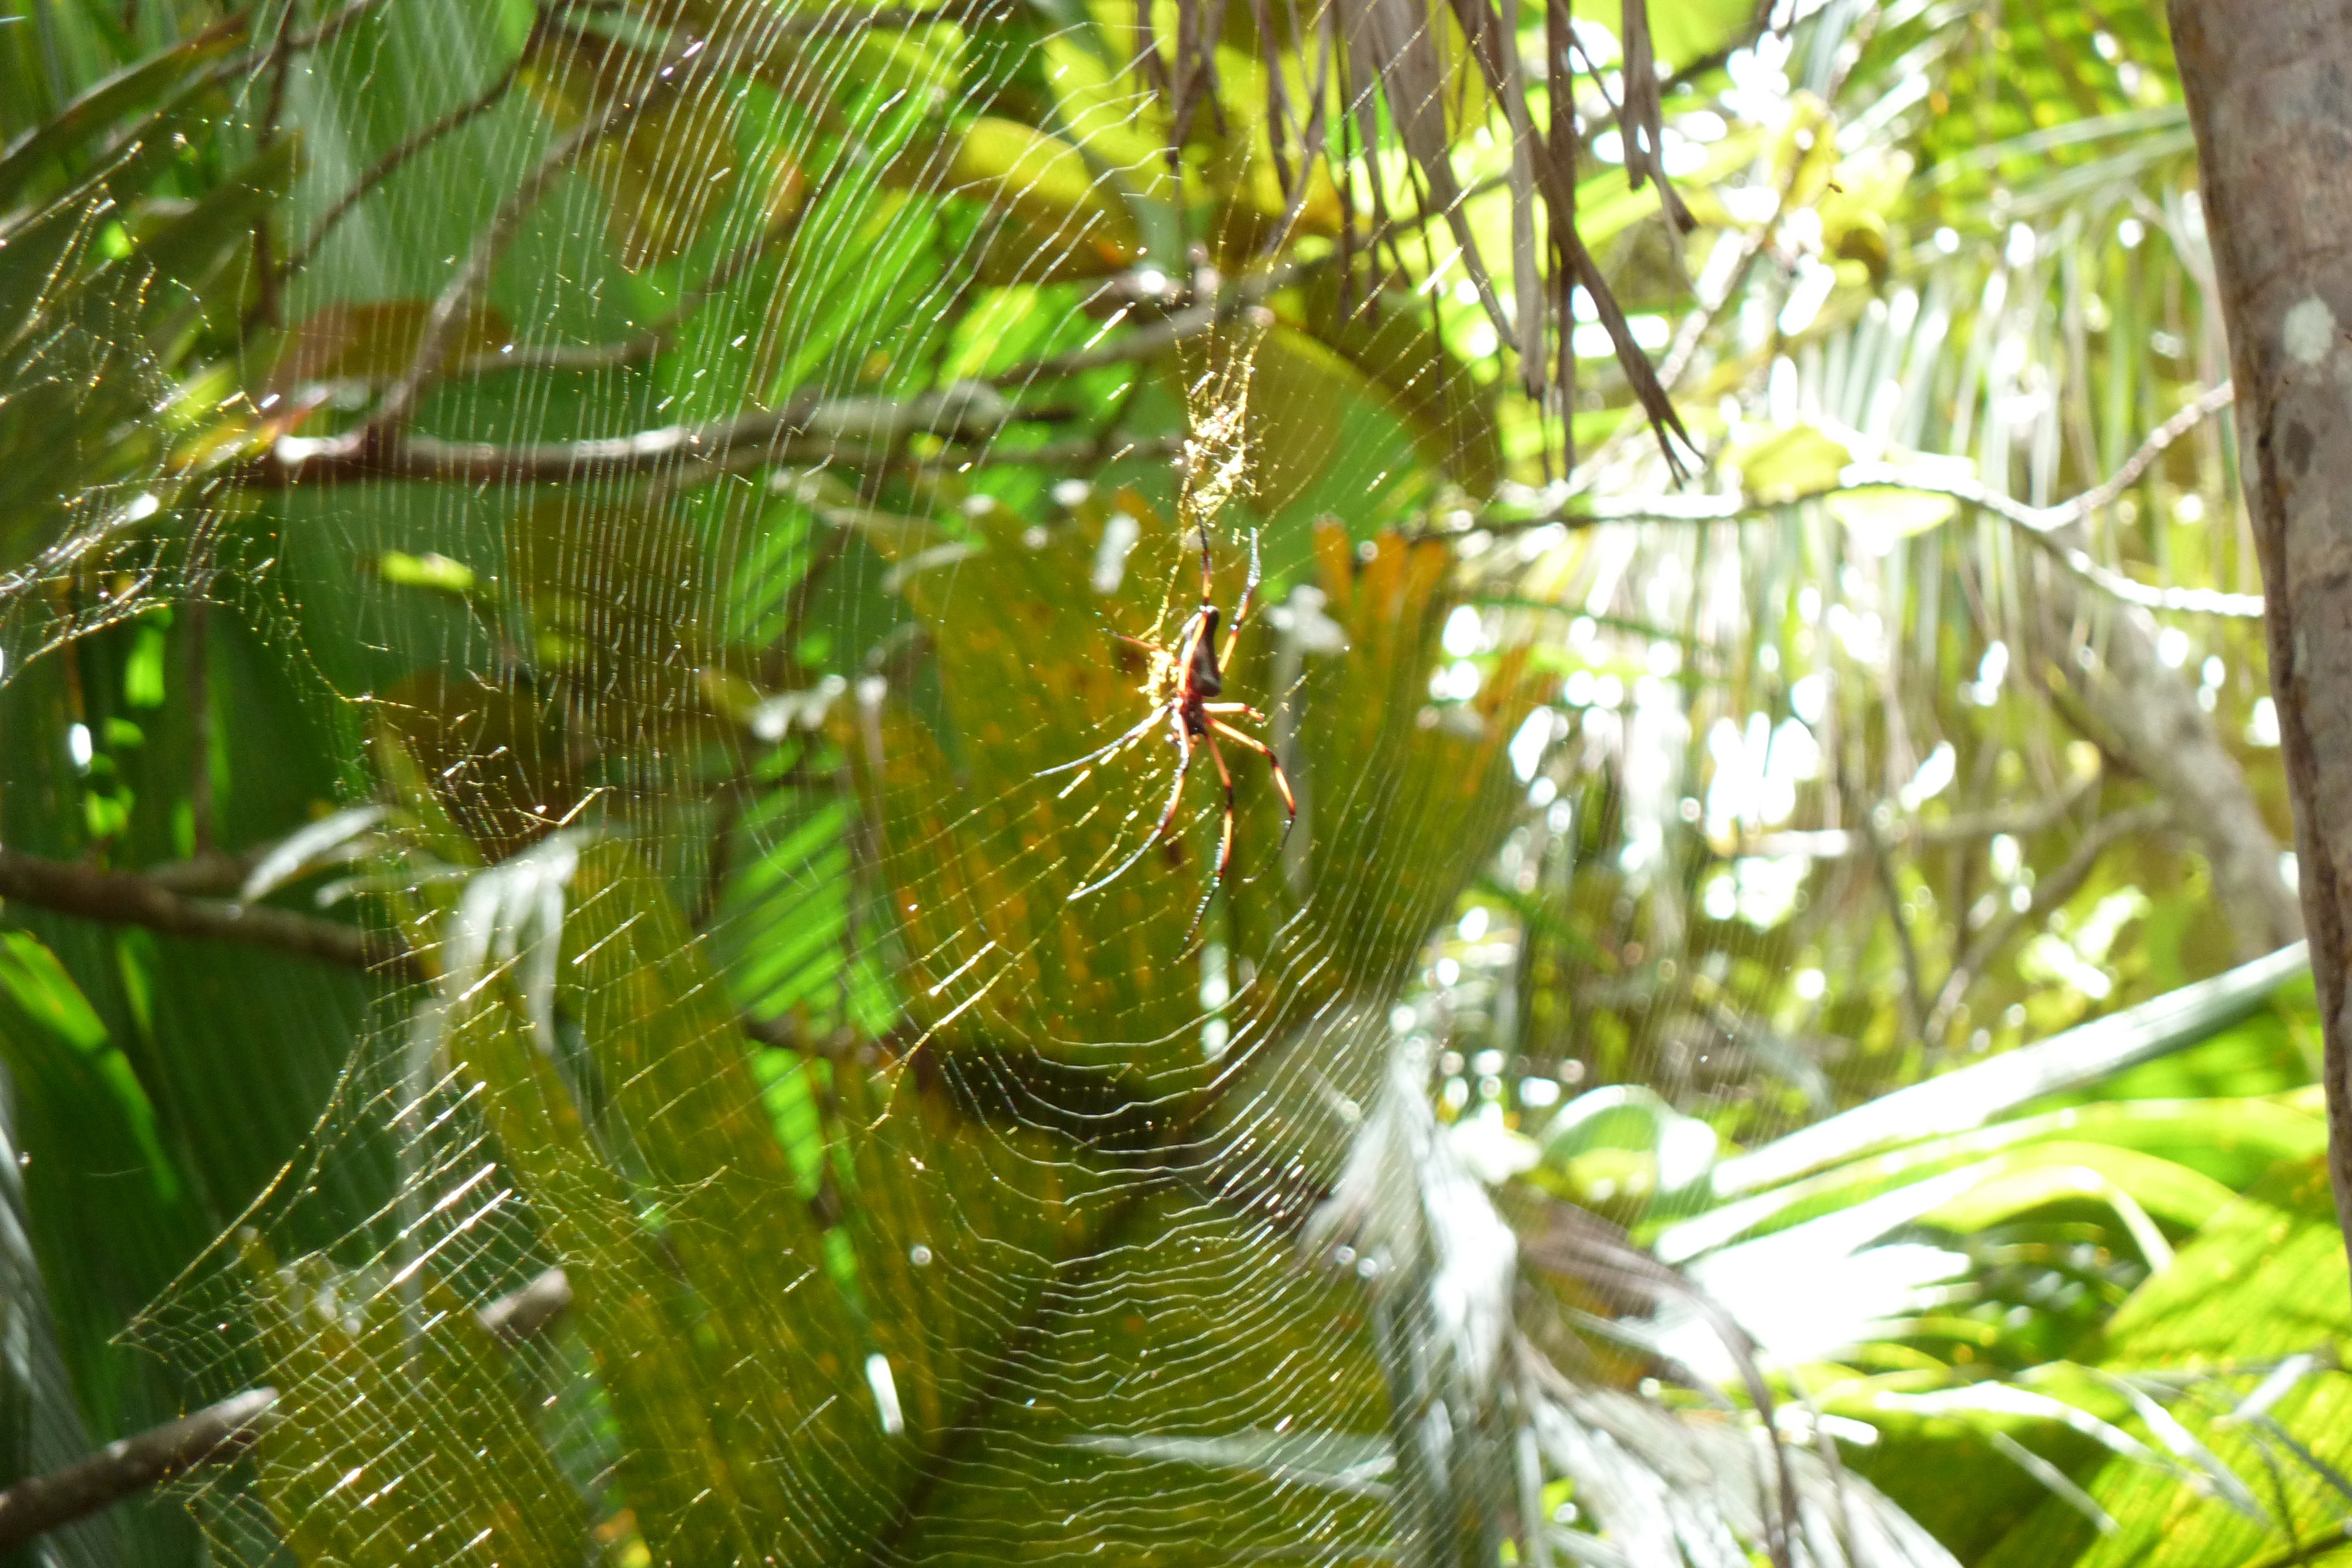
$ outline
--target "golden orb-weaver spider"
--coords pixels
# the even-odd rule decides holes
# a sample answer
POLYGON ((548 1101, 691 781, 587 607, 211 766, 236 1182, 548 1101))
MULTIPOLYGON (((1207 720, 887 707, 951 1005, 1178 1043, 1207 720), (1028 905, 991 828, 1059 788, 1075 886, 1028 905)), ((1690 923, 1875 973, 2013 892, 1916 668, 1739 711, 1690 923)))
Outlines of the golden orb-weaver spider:
POLYGON ((1168 801, 1155 827, 1138 848, 1108 873, 1078 888, 1068 896, 1072 903, 1109 885, 1135 865, 1154 844, 1170 836, 1194 756, 1193 740, 1202 741, 1217 769, 1224 798, 1220 846, 1207 890, 1192 921, 1195 930, 1229 867, 1234 841, 1235 806, 1234 778, 1219 746, 1219 736, 1265 757, 1286 810, 1285 841, 1297 816, 1297 802, 1284 768, 1271 747, 1225 721, 1241 717, 1261 726, 1268 722, 1265 714, 1244 703, 1211 701, 1223 694, 1223 666, 1229 663, 1253 609, 1262 573, 1256 535, 1252 535, 1249 576, 1220 651, 1216 643, 1221 614, 1213 601, 1213 580, 1206 529, 1202 529, 1202 601, 1173 647, 1147 639, 1118 634, 1120 640, 1144 652, 1149 663, 1140 690, 1152 703, 1151 710, 1133 728, 1093 753, 1037 773, 1038 779, 1076 770, 1078 777, 1061 791, 1064 798, 1084 782, 1096 766, 1118 757, 1165 722, 1180 755, 1168 801))

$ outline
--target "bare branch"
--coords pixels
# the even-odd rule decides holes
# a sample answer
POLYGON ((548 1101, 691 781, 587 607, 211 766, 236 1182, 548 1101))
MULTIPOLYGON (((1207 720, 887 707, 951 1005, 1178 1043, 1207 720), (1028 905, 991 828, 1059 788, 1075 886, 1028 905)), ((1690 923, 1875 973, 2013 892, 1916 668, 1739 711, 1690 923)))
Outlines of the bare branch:
POLYGON ((1452 537, 1470 532, 1516 533, 1555 525, 1575 529, 1628 521, 1706 523, 1737 521, 1774 512, 1784 507, 1866 489, 1895 488, 1945 497, 1994 514, 2011 524, 2071 573, 2113 598, 2150 610, 2258 620, 2265 612, 2263 595, 2146 585, 2093 559, 2078 541, 2080 527, 2093 513, 2115 501, 2175 440, 2231 402, 2231 383, 2225 382, 2202 394, 2156 430, 2110 479, 2068 501, 2040 507, 2002 494, 1977 480, 1958 477, 1927 465, 1859 462, 1844 467, 1834 484, 1763 503, 1744 496, 1649 497, 1500 522, 1481 520, 1464 528, 1433 531, 1433 537, 1452 537))
POLYGON ((2078 541, 2081 525, 2095 512, 2110 505, 2151 465, 2172 443, 2232 402, 2232 382, 2226 381, 2201 394, 2153 432, 2108 480, 2067 502, 2042 508, 2003 496, 1976 481, 1937 477, 1906 466, 1874 464, 1850 465, 1841 476, 1842 488, 1892 486, 1946 496, 1995 514, 2013 525, 2073 573, 2113 597, 2144 608, 2259 620, 2264 612, 2263 596, 2202 590, 2162 589, 2145 585, 2092 559, 2078 541))
MULTIPOLYGON (((10 1550, 204 1464, 224 1461, 244 1454, 277 1416, 278 1390, 264 1386, 247 1391, 169 1423, 110 1444, 89 1457, 0 1490, 0 1551, 10 1550)), ((573 1295, 563 1270, 547 1269, 519 1290, 488 1303, 476 1314, 484 1331, 509 1345, 520 1344, 541 1333, 571 1307, 573 1295)))
POLYGON ((2109 846, 2135 833, 2166 825, 2172 816, 2168 805, 2158 801, 2103 817, 2087 830, 2066 862, 2048 876, 2037 879, 2030 904, 2025 911, 2010 910, 1991 922, 1962 953, 1937 995, 1921 1037, 1931 1049, 1940 1040, 1978 975, 2027 924, 2042 920, 2081 889, 2109 846))
MULTIPOLYGON (((572 164, 667 94, 649 89, 591 119, 557 142, 499 206, 476 240, 463 265, 436 298, 408 369, 394 385, 357 437, 362 445, 381 444, 405 426, 420 392, 439 369, 458 323, 470 316, 487 289, 498 263, 524 220, 553 183, 570 171, 572 164)), ((665 89, 690 73, 677 70, 662 78, 665 89)))
POLYGON ((418 131, 386 152, 321 216, 309 238, 291 253, 274 277, 279 284, 300 271, 346 215, 388 178, 430 146, 491 110, 506 96, 543 36, 547 13, 536 12, 531 28, 515 59, 482 94, 418 131))
POLYGON ((1022 413, 983 383, 963 382, 909 400, 860 396, 820 401, 803 396, 782 407, 693 425, 677 425, 580 442, 509 445, 382 434, 370 428, 325 438, 281 437, 264 457, 228 471, 234 478, 269 487, 384 478, 483 484, 625 478, 700 465, 736 467, 760 464, 866 460, 914 434, 931 434, 963 444, 984 444, 1018 419, 1045 419, 1051 411, 1022 413))
POLYGON ((1312 261, 1288 265, 1241 277, 1211 298, 1180 309, 1098 347, 1019 365, 987 378, 988 384, 999 388, 1020 387, 1038 380, 1072 376, 1102 367, 1151 358, 1259 305, 1268 297, 1335 258, 1328 256, 1312 261))
MULTIPOLYGON (((2063 820, 2098 779, 2096 774, 2077 775, 2063 792, 2040 802, 1956 815, 1937 823, 1901 821, 1886 830, 1885 836, 1890 847, 1940 846, 1987 839, 1998 834, 2025 835, 2042 831, 2063 820)), ((1861 836, 1845 829, 1777 831, 1740 841, 1731 853, 1738 857, 1774 857, 1801 855, 1818 860, 1845 859, 1861 854, 1868 847, 1861 836)))
POLYGON ((236 894, 258 858, 252 853, 233 855, 213 849, 201 850, 188 860, 157 864, 136 873, 170 893, 187 896, 227 898, 236 894))
POLYGON ((1922 964, 1891 849, 1877 823, 1874 809, 1863 814, 1864 838, 1896 942, 1904 982, 1902 1013, 1905 1026, 1918 1030, 1927 1011, 1922 964))
POLYGON ((410 979, 422 977, 406 946, 355 926, 275 909, 183 894, 155 879, 0 849, 0 898, 85 918, 141 926, 171 935, 261 947, 410 979))
POLYGON ((87 1458, 0 1490, 0 1551, 13 1548, 204 1463, 234 1457, 249 1448, 266 1425, 278 1396, 273 1388, 252 1389, 156 1428, 111 1443, 87 1458))

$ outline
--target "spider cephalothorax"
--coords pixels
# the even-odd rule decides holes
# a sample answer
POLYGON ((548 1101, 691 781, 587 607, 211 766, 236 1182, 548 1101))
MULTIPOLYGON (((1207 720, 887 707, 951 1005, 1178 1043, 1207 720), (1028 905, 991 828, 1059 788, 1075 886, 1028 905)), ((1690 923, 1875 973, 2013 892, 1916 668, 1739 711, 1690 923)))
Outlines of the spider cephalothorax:
POLYGON ((1202 601, 1172 647, 1146 638, 1120 637, 1147 655, 1146 674, 1140 690, 1152 706, 1142 720, 1120 737, 1085 757, 1040 772, 1039 778, 1076 770, 1078 776, 1064 793, 1082 783, 1095 767, 1121 754, 1164 723, 1180 756, 1167 803, 1153 831, 1138 848, 1110 872, 1069 894, 1074 902, 1118 880, 1171 830, 1194 756, 1193 742, 1202 742, 1217 769, 1224 798, 1219 850, 1206 893, 1194 918, 1194 929, 1229 868, 1234 838, 1235 809, 1234 779, 1219 745, 1219 737, 1265 756, 1287 812, 1285 837, 1297 818, 1297 800, 1281 762, 1268 745, 1227 723, 1231 717, 1265 725, 1266 715, 1244 703, 1212 701, 1223 694, 1223 665, 1229 663, 1252 611, 1262 570, 1254 536, 1249 577, 1220 649, 1217 635, 1222 615, 1214 603, 1212 567, 1204 531, 1202 553, 1202 601))

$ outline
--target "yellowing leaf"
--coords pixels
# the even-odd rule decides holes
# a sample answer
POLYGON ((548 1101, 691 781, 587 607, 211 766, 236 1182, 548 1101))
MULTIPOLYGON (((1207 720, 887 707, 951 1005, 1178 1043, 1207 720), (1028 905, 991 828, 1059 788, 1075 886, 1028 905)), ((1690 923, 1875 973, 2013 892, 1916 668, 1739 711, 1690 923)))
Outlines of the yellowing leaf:
POLYGON ((1959 503, 1948 497, 1893 486, 1872 486, 1832 495, 1825 503, 1832 517, 1856 535, 1866 548, 1883 549, 1895 540, 1930 531, 1950 519, 1958 511, 1959 503))
MULTIPOLYGON (((1731 44, 1748 25, 1756 10, 1750 0, 1654 0, 1649 8, 1649 26, 1662 77, 1672 68, 1686 66, 1731 44)), ((1571 10, 1580 22, 1600 25, 1613 33, 1622 26, 1621 0, 1576 0, 1571 10)))
POLYGON ((1786 502, 1830 489, 1854 457, 1844 444, 1812 425, 1775 428, 1736 447, 1729 460, 1742 476, 1743 486, 1749 498, 1767 505, 1786 502))
POLYGON ((951 150, 918 146, 901 164, 901 172, 920 187, 985 202, 1004 216, 986 243, 979 268, 986 282, 1056 281, 1106 275, 1127 267, 1142 255, 1142 235, 1116 193, 1097 172, 1076 145, 1009 120, 984 116, 969 126, 951 150))
POLYGON ((1376 385, 1391 410, 1405 423, 1422 454, 1475 495, 1487 493, 1501 476, 1502 456, 1491 389, 1482 385, 1420 314, 1360 301, 1353 315, 1342 317, 1337 283, 1319 279, 1307 289, 1309 330, 1376 385))
POLYGON ((1160 97, 1114 75, 1076 29, 1052 35, 1042 46, 1045 77, 1055 91, 1058 119, 1069 138, 1100 165, 1117 171, 1142 195, 1165 200, 1170 194, 1164 153, 1167 131, 1165 106, 1160 97))

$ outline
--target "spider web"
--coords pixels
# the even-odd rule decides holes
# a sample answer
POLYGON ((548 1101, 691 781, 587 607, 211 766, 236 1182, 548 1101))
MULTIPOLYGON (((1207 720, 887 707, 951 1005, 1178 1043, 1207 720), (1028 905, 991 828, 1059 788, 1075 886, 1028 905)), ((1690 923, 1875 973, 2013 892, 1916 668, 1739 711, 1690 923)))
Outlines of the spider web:
MULTIPOLYGON (((526 10, 399 0, 321 44, 279 88, 257 72, 238 113, 299 131, 292 232, 323 236, 282 297, 283 345, 242 380, 275 462, 205 494, 249 619, 300 677, 340 807, 246 885, 346 909, 404 952, 299 1156, 140 1325, 135 1338, 209 1396, 275 1391, 250 1453, 181 1483, 216 1554, 230 1561, 644 1563, 1494 1560, 1507 1537, 1521 1561, 1939 1560, 1937 1548, 1864 1485, 1746 1417, 1698 1429, 1616 1376, 1562 1367, 1520 1323, 1513 1232, 1433 1112, 1432 1083, 1514 1038, 1513 941, 1456 923, 1482 874, 1523 893, 1575 851, 1558 782, 1581 763, 1527 630, 1473 605, 1449 545, 1403 531, 1461 500, 1475 472, 1453 361, 1373 344, 1346 382, 1307 333, 1230 291, 1217 267, 1288 200, 1223 208, 1200 251, 1131 228, 1164 172, 1154 77, 1126 23, 1054 10, 933 23, 752 3, 526 10), (1181 788, 1161 735, 1060 778, 1149 713, 1152 671, 1124 636, 1171 643, 1192 613, 1202 550, 1224 614, 1260 560, 1267 584, 1224 674, 1297 783, 1295 830, 1259 759, 1235 754, 1234 869, 1203 907, 1226 806, 1202 765, 1181 788), (329 215, 374 163, 453 120, 331 228, 329 215), (1036 131, 1012 114, 1063 72, 1096 73, 1036 131), (1192 312, 1214 318, 1155 355, 1118 349, 1192 312)), ((1589 761, 1626 760, 1631 844, 1659 837, 1637 769, 1685 740, 1665 698, 1587 726, 1589 761)), ((1629 549, 1577 569, 1603 613, 1635 562, 1629 549)), ((1540 562, 1557 537, 1492 541, 1485 573, 1540 562)), ((1247 188, 1263 156, 1241 137, 1214 176, 1247 188)), ((1697 567, 1649 601, 1662 620, 1696 601, 1697 567)))

